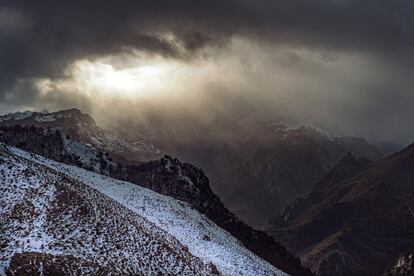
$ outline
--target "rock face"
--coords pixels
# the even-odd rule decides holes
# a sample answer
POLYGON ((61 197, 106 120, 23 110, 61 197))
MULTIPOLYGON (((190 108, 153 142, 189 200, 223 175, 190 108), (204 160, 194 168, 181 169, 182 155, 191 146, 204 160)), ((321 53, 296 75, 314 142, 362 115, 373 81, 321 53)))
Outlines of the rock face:
POLYGON ((209 181, 203 171, 187 163, 183 163, 169 156, 154 161, 137 163, 132 161, 124 162, 112 159, 112 154, 100 148, 96 145, 85 145, 78 135, 68 136, 63 126, 55 130, 32 126, 9 125, 0 127, 0 141, 20 147, 25 150, 39 154, 55 160, 79 166, 108 175, 115 178, 131 182, 158 192, 189 203, 192 207, 205 215, 216 224, 229 232, 242 242, 244 246, 273 265, 292 275, 306 275, 310 272, 302 267, 298 258, 294 257, 270 237, 264 233, 253 229, 242 222, 226 209, 220 199, 211 191, 209 181))
POLYGON ((365 159, 358 159, 350 155, 345 156, 331 172, 315 186, 309 197, 297 201, 286 209, 278 219, 272 222, 268 229, 269 233, 278 241, 285 245, 289 250, 300 257, 303 263, 307 266, 317 275, 380 275, 390 266, 399 255, 413 247, 414 243, 414 176, 414 145, 389 157, 371 163, 365 159))
POLYGON ((387 270, 384 274, 384 276, 407 276, 414 275, 414 257, 413 250, 410 251, 400 256, 392 266, 391 268, 387 269, 387 270))
POLYGON ((134 166, 132 165, 124 167, 114 173, 113 177, 139 184, 158 192, 188 202, 194 208, 204 214, 219 226, 226 230, 242 242, 245 247, 255 253, 275 266, 292 275, 307 275, 311 273, 302 267, 299 260, 291 255, 286 249, 278 244, 269 236, 263 232, 255 230, 241 221, 225 207, 219 198, 211 191, 208 180, 203 171, 187 163, 183 163, 169 156, 166 156, 158 161, 153 161, 134 166))

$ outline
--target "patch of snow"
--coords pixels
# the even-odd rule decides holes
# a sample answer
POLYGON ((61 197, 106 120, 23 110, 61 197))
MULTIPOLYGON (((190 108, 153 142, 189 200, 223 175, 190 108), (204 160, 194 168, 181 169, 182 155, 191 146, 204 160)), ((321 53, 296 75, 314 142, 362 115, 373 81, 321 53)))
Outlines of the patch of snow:
POLYGON ((69 118, 73 116, 69 113, 67 114, 57 113, 59 114, 54 113, 50 113, 46 110, 47 111, 43 111, 40 113, 35 118, 35 120, 41 123, 44 122, 50 122, 54 121, 58 119, 69 118))
POLYGON ((0 116, 0 122, 3 121, 7 121, 11 119, 18 120, 22 120, 31 117, 33 114, 33 112, 29 110, 25 110, 27 111, 21 112, 20 111, 13 113, 9 113, 3 116, 0 116))
MULTIPOLYGON (((66 150, 66 152, 75 156, 79 157, 79 159, 82 163, 83 164, 91 168, 96 172, 100 172, 101 168, 99 161, 98 155, 98 151, 91 145, 81 143, 71 139, 68 139, 64 138, 64 146, 66 150)), ((108 160, 105 161, 109 162, 108 160)))
POLYGON ((35 118, 35 120, 41 123, 44 122, 51 122, 56 120, 56 116, 53 114, 49 114, 51 115, 37 115, 35 118))
POLYGON ((145 141, 130 142, 125 139, 121 138, 117 139, 115 139, 111 141, 109 145, 106 148, 111 151, 120 152, 142 153, 160 154, 161 152, 162 151, 152 144, 144 142, 145 141))
POLYGON ((281 120, 270 124, 270 127, 274 127, 274 132, 279 132, 277 133, 283 132, 282 136, 281 137, 282 139, 287 138, 289 133, 293 133, 293 134, 297 135, 296 131, 303 127, 306 128, 311 129, 315 131, 321 135, 333 141, 333 140, 338 137, 331 132, 325 129, 323 129, 318 126, 314 123, 310 121, 304 121, 306 122, 290 119, 286 119, 288 120, 281 120))
POLYGON ((17 120, 21 120, 32 116, 33 112, 28 110, 27 110, 23 112, 17 112, 13 114, 14 119, 17 120))

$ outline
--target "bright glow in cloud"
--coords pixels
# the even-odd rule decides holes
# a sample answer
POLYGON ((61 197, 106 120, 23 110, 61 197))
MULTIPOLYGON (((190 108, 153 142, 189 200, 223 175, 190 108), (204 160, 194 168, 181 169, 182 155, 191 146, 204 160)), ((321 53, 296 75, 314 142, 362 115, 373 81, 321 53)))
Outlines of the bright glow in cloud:
POLYGON ((159 64, 152 64, 123 69, 116 69, 110 64, 102 62, 81 61, 74 64, 73 71, 74 83, 78 86, 80 90, 89 95, 98 94, 115 95, 123 97, 140 97, 145 96, 149 93, 153 94, 161 91, 175 79, 174 73, 177 65, 165 63, 159 64))
POLYGON ((121 56, 112 56, 96 60, 78 60, 66 69, 66 78, 54 80, 46 79, 40 79, 36 80, 36 86, 43 98, 49 97, 53 94, 77 94, 81 97, 86 97, 94 101, 99 98, 101 102, 106 98, 112 100, 126 99, 132 102, 147 101, 170 101, 183 101, 189 103, 193 100, 204 96, 206 84, 225 82, 233 83, 243 82, 238 73, 227 67, 233 65, 225 62, 218 64, 214 61, 202 59, 190 63, 165 58, 158 56, 142 56, 138 55, 125 57, 121 56))

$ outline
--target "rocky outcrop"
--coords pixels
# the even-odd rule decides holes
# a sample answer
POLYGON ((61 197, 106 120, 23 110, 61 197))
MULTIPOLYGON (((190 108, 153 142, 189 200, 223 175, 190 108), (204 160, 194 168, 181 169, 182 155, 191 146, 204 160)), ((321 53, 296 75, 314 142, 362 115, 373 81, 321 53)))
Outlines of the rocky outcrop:
POLYGON ((383 276, 409 276, 414 275, 414 250, 405 253, 401 255, 389 269, 387 269, 383 276))
POLYGON ((225 207, 217 195, 211 191, 208 179, 203 172, 203 171, 188 163, 182 163, 178 160, 169 156, 166 156, 160 160, 149 162, 133 166, 125 166, 112 174, 113 177, 139 184, 158 192, 181 200, 190 203, 192 207, 204 214, 219 226, 229 232, 235 237, 241 241, 245 247, 275 266, 292 275, 310 275, 310 272, 302 267, 298 258, 294 257, 282 246, 277 243, 269 236, 263 232, 255 230, 241 221, 225 207))

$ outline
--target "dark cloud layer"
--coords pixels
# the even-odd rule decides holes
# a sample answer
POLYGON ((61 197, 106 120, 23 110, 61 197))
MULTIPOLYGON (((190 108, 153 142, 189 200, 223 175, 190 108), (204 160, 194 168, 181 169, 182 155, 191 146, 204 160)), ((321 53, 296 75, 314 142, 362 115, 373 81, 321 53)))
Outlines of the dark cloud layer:
MULTIPOLYGON (((31 79, 40 77, 54 79, 65 78, 65 68, 75 60, 132 52, 137 50, 174 59, 188 60, 202 54, 204 49, 226 46, 235 35, 249 40, 276 46, 301 47, 323 51, 355 53, 371 56, 406 74, 414 68, 414 2, 410 0, 292 0, 286 1, 254 0, 211 0, 207 1, 187 0, 165 1, 156 0, 112 1, 89 1, 85 0, 59 1, 50 0, 40 1, 24 1, 15 0, 0 2, 0 102, 14 104, 24 104, 37 99, 39 91, 30 85, 31 79)), ((385 104, 391 92, 383 94, 385 104)), ((410 90, 411 86, 397 88, 406 91, 410 90)), ((410 79, 403 79, 403 83, 410 83, 410 79)), ((414 99, 407 95, 409 101, 414 99)))
POLYGON ((209 44, 219 43, 231 34, 239 34, 285 44, 306 44, 315 46, 351 49, 355 48, 370 51, 388 51, 396 53, 409 54, 414 48, 414 2, 409 0, 319 0, 313 1, 301 0, 279 1, 220 0, 200 1, 188 0, 166 1, 155 0, 147 1, 18 1, 4 2, 1 8, 17 14, 30 25, 25 28, 13 30, 13 26, 2 35, 1 40, 2 65, 1 72, 3 77, 7 72, 13 76, 49 75, 55 76, 63 65, 77 58, 96 56, 137 48, 169 56, 179 56, 176 41, 170 41, 158 35, 167 32, 173 33, 188 52, 192 53, 209 44))

